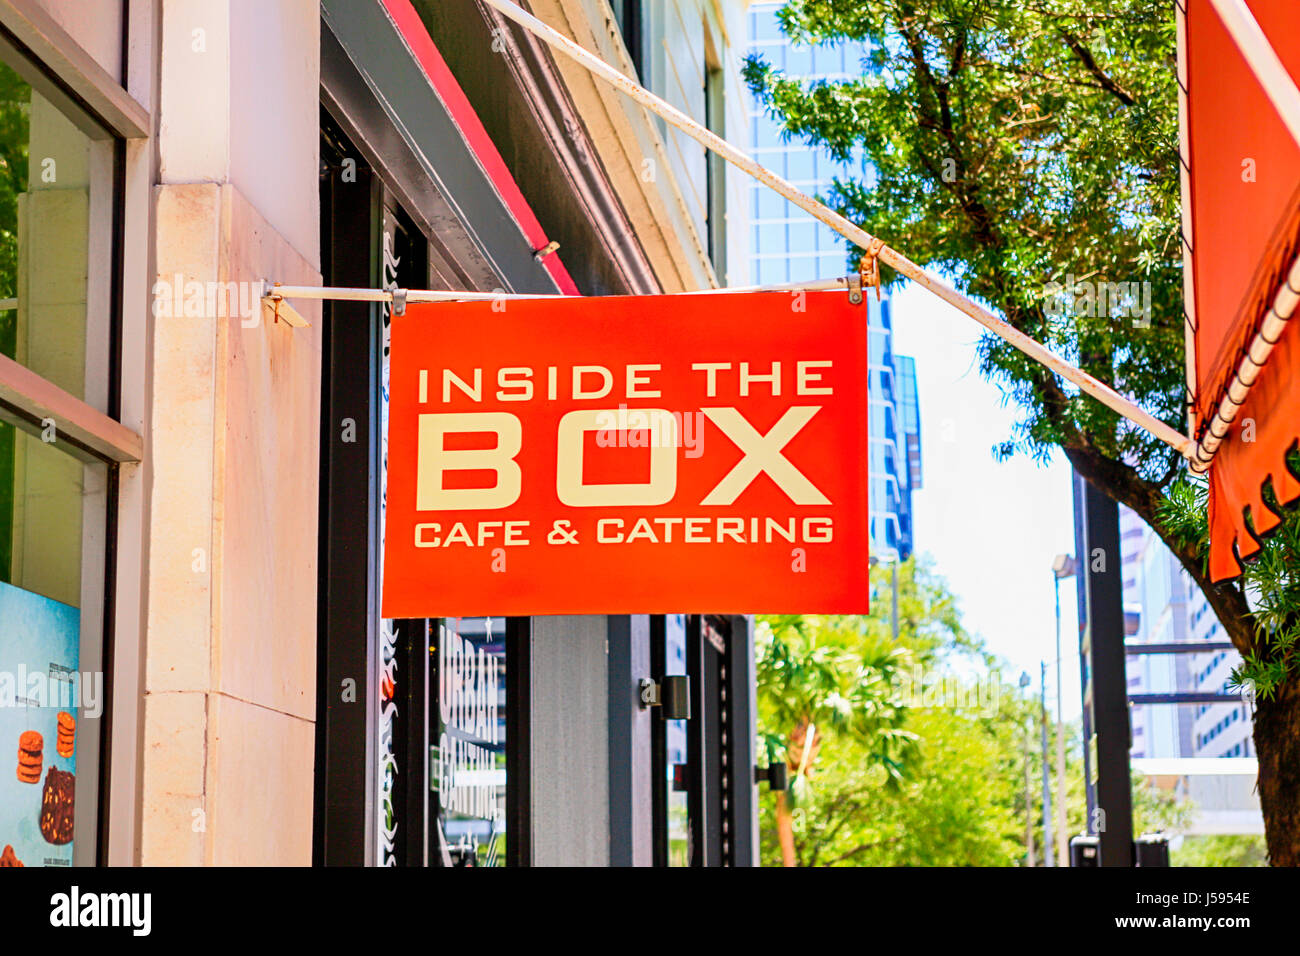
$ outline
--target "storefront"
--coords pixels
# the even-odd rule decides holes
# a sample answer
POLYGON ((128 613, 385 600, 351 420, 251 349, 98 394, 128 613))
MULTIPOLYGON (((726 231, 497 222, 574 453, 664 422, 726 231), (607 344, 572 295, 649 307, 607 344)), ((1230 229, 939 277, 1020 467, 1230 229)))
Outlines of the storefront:
MULTIPOLYGON (((389 306, 335 301, 325 305, 322 385, 319 651, 314 858, 320 864, 429 865, 747 865, 755 859, 751 620, 686 615, 388 620, 380 618, 389 306), (691 718, 667 720, 641 702, 641 680, 688 676, 691 718)), ((624 205, 581 122, 570 122, 559 139, 535 109, 515 123, 526 101, 565 104, 569 92, 547 60, 490 55, 495 47, 521 43, 475 9, 420 16, 407 3, 355 4, 327 1, 322 5, 321 216, 322 281, 325 285, 613 295, 662 289, 627 218, 610 219, 624 205), (479 64, 472 81, 485 112, 480 115, 429 32, 441 26, 456 44, 459 60, 479 64), (531 157, 518 180, 489 131, 508 128, 512 155, 531 157), (547 211, 563 237, 557 251, 539 221, 547 211)))
POLYGON ((140 329, 123 321, 124 302, 144 303, 145 262, 128 243, 141 240, 140 223, 127 215, 127 204, 141 197, 139 144, 145 132, 147 112, 121 88, 127 64, 123 5, 106 3, 82 17, 83 47, 56 17, 33 5, 0 6, 0 736, 15 763, 0 786, 0 866, 84 866, 110 860, 110 832, 120 833, 127 809, 110 801, 111 785, 130 775, 135 755, 114 748, 110 730, 133 733, 131 667, 139 662, 128 634, 138 629, 139 574, 118 562, 139 534, 141 419, 139 365, 123 351, 141 348, 140 329))
MULTIPOLYGON (((721 283, 726 261, 744 262, 743 192, 703 155, 476 3, 391 0, 213 4, 195 0, 102 0, 93 4, 0 0, 0 727, 16 763, 0 790, 0 865, 258 865, 747 864, 754 860, 752 621, 742 618, 619 616, 390 620, 380 616, 385 492, 389 307, 342 301, 300 305, 306 326, 293 327, 260 302, 266 283, 596 295, 684 291, 721 283), (667 720, 643 699, 645 682, 689 676, 691 718, 667 720)), ((696 64, 681 107, 722 125, 722 66, 732 100, 741 95, 738 68, 714 3, 692 2, 671 22, 634 4, 543 2, 532 6, 612 60, 667 78, 696 64)))

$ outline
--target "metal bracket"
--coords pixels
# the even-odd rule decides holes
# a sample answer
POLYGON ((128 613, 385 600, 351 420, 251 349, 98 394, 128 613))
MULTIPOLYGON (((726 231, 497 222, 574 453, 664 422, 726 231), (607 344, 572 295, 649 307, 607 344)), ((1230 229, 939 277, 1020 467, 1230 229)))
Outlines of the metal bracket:
POLYGON ((773 762, 764 768, 755 766, 754 771, 755 783, 767 782, 771 792, 788 790, 788 766, 783 762, 773 762))
POLYGON ((883 240, 873 237, 868 244, 865 254, 860 258, 859 269, 860 280, 863 291, 868 287, 874 287, 877 295, 877 302, 881 301, 881 282, 880 265, 878 256, 885 244, 883 240))
POLYGON ((546 245, 540 249, 534 250, 534 259, 538 262, 542 262, 544 258, 556 252, 560 247, 560 242, 552 240, 546 245))
POLYGON ((278 291, 278 284, 268 280, 263 280, 263 293, 261 299, 261 304, 272 312, 272 324, 283 321, 292 328, 308 327, 309 323, 278 291))
POLYGON ((392 302, 391 315, 398 316, 404 315, 407 307, 407 289, 392 289, 392 302))
POLYGON ((861 274, 854 274, 847 277, 848 289, 848 296, 850 304, 855 305, 859 305, 863 302, 861 274))

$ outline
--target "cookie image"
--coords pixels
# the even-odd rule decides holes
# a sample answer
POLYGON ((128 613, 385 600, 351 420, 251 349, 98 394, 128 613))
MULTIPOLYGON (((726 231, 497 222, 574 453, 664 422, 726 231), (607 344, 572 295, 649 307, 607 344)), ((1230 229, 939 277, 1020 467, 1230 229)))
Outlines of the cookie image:
POLYGON ((43 763, 43 739, 40 733, 28 730, 19 735, 17 778, 21 782, 34 784, 39 782, 43 763))
POLYGON ((68 712, 59 712, 57 716, 57 734, 56 749, 59 756, 66 758, 73 756, 75 744, 75 733, 76 723, 75 718, 68 712))
POLYGON ((16 858, 12 845, 6 845, 0 855, 0 868, 9 867, 24 867, 24 864, 16 858))
POLYGON ((63 771, 55 767, 49 767, 42 793, 42 800, 39 818, 39 828, 46 841, 55 845, 64 845, 71 842, 73 838, 75 783, 75 774, 63 771))

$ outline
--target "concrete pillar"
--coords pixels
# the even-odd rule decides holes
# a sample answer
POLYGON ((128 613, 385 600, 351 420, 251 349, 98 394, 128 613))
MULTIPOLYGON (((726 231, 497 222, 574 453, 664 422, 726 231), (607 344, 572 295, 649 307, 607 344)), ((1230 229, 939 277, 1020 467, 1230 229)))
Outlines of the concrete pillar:
POLYGON ((154 390, 149 439, 153 473, 150 503, 140 859, 142 864, 307 865, 311 860, 315 679, 320 332, 320 308, 299 305, 312 326, 295 330, 269 321, 257 302, 261 279, 319 285, 318 189, 319 8, 308 0, 264 4, 248 0, 167 0, 162 6, 159 125, 160 185, 156 188, 154 390))

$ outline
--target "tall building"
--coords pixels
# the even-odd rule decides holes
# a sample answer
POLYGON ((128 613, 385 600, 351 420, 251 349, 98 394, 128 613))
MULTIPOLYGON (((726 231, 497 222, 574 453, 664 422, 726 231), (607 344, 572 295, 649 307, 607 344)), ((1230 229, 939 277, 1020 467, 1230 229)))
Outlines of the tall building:
MULTIPOLYGON (((1130 509, 1120 506, 1124 598, 1132 642, 1149 644, 1222 643, 1225 639, 1220 625, 1199 588, 1156 534, 1130 509)), ((1133 756, 1137 758, 1201 757, 1254 757, 1251 716, 1245 701, 1202 704, 1145 704, 1132 707, 1133 756)), ((1231 693, 1228 680, 1232 670, 1240 663, 1240 655, 1233 649, 1216 649, 1202 653, 1129 655, 1127 662, 1128 694, 1171 693, 1231 693)))
MULTIPOLYGON (((869 295, 871 428, 870 481, 873 555, 910 557, 913 547, 911 492, 921 487, 920 422, 914 359, 893 352, 891 301, 887 296, 879 303, 869 295)), ((749 282, 760 286, 843 276, 849 267, 843 237, 770 189, 755 182, 750 185, 749 282)), ((750 148, 757 161, 810 195, 825 195, 835 179, 871 178, 861 150, 856 148, 848 161, 838 161, 825 150, 812 149, 799 140, 784 140, 778 126, 758 104, 751 104, 749 115, 750 148)), ((791 77, 809 80, 847 79, 858 75, 869 47, 861 43, 794 45, 782 32, 776 17, 780 2, 751 3, 748 15, 750 50, 791 77)))

